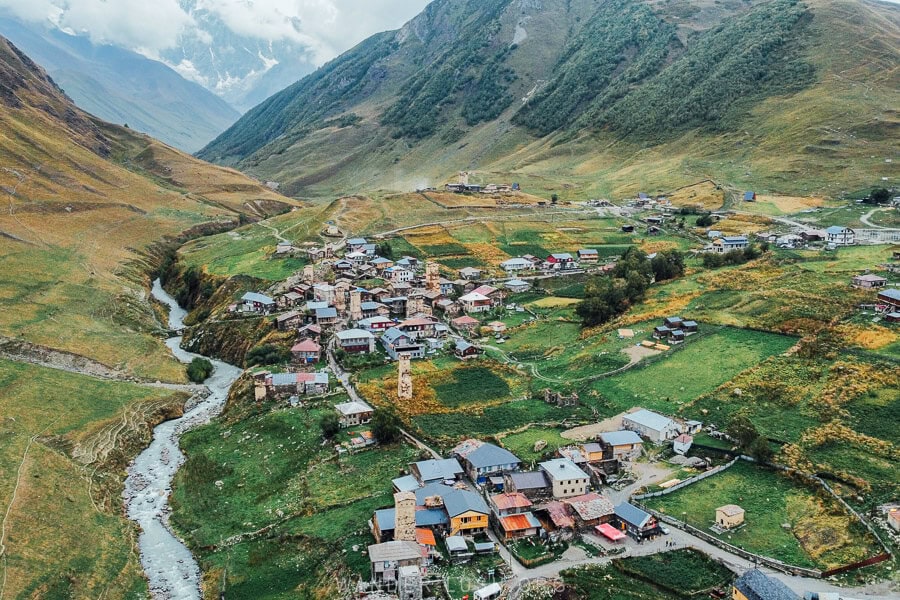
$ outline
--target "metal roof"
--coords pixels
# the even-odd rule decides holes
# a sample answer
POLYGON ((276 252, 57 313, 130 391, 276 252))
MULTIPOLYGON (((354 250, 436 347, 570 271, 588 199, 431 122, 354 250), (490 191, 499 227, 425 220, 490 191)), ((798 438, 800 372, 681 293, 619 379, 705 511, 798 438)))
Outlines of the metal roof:
POLYGON ((830 226, 825 230, 827 234, 840 234, 846 231, 853 231, 848 228, 841 226, 830 226))
POLYGON ((602 441, 613 446, 627 445, 632 444, 642 444, 642 440, 638 434, 632 431, 618 431, 614 432, 601 433, 600 437, 602 441))
POLYGON ((470 511, 487 515, 490 512, 484 500, 476 493, 466 490, 457 490, 451 488, 451 492, 443 496, 444 504, 448 514, 452 518, 470 511))
POLYGON ((567 504, 577 513, 582 520, 589 521, 613 514, 614 510, 613 504, 608 498, 596 493, 590 493, 570 498, 563 501, 567 504))
POLYGON ((528 508, 533 504, 524 494, 517 492, 513 493, 502 493, 491 496, 491 500, 498 510, 507 510, 515 508, 528 508))
POLYGON ((316 309, 315 313, 317 318, 328 318, 337 317, 337 312, 336 308, 332 307, 328 307, 324 308, 320 308, 316 309))
POLYGON ((626 502, 624 502, 615 507, 614 511, 616 516, 625 521, 639 528, 644 527, 650 519, 651 515, 640 509, 626 502))
POLYGON ((465 540, 462 536, 450 536, 445 539, 446 548, 450 552, 467 552, 468 548, 467 544, 465 540))
POLYGON ((455 479, 457 475, 462 474, 463 470, 458 461, 454 458, 437 460, 433 459, 418 462, 414 463, 416 468, 420 475, 422 481, 431 481, 451 479, 455 479))
POLYGON ((662 431, 675 423, 670 419, 660 414, 644 409, 642 409, 633 413, 625 415, 622 419, 630 421, 649 428, 656 431, 662 431))
POLYGON ((393 487, 401 492, 413 492, 419 488, 419 483, 412 475, 407 475, 405 476, 399 477, 392 480, 393 487))
POLYGON ((371 339, 375 336, 370 332, 363 329, 356 328, 338 332, 336 336, 339 340, 343 341, 357 339, 371 339))
POLYGON ((491 444, 485 443, 471 451, 464 457, 475 469, 481 469, 509 465, 516 465, 521 464, 521 460, 512 453, 505 449, 491 444))
POLYGON ((519 531, 528 529, 541 527, 540 523, 530 511, 526 513, 522 513, 504 516, 499 518, 500 523, 505 531, 519 531))
POLYGON ((276 302, 271 298, 262 294, 254 292, 247 292, 242 296, 242 300, 246 302, 254 302, 266 305, 274 304, 276 302))
POLYGON ((879 292, 879 296, 884 296, 890 299, 895 300, 900 300, 900 290, 891 288, 889 289, 883 290, 879 292))
POLYGON ((583 471, 572 461, 566 458, 560 458, 540 463, 539 465, 552 479, 559 480, 582 479, 589 479, 588 475, 583 471))
POLYGON ((549 487, 549 483, 543 471, 531 471, 529 472, 515 472, 510 474, 514 487, 518 490, 534 490, 549 487))
POLYGON ((342 403, 335 406, 335 409, 343 415, 349 416, 350 415, 361 414, 375 411, 372 407, 362 402, 351 401, 351 402, 342 403))

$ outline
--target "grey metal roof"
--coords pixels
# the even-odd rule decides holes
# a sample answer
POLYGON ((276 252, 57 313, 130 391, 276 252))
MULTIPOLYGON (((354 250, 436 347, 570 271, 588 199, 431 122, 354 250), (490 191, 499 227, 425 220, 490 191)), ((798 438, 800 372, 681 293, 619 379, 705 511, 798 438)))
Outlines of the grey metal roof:
POLYGON ((771 577, 767 576, 758 569, 748 571, 734 582, 734 587, 738 589, 748 600, 800 600, 800 597, 779 580, 771 577))
POLYGON ((650 519, 651 515, 640 509, 626 502, 624 502, 615 507, 614 511, 617 517, 639 528, 644 527, 650 519))
POLYGON ((298 381, 296 373, 276 373, 272 375, 272 384, 277 387, 288 386, 293 385, 297 385, 298 381))
POLYGON ((656 431, 662 431, 674 422, 669 418, 654 412, 644 409, 642 409, 633 413, 625 415, 623 418, 656 431))
POLYGON ((482 498, 476 493, 466 490, 461 490, 451 489, 451 493, 444 495, 444 503, 448 514, 451 518, 470 511, 477 512, 483 514, 489 514, 489 508, 482 498))
POLYGON ((320 308, 316 309, 316 319, 326 318, 330 318, 337 317, 337 312, 336 308, 332 307, 328 307, 324 308, 320 308))
POLYGON ((540 467, 553 479, 557 480, 588 479, 588 475, 583 471, 572 461, 566 458, 560 458, 540 463, 540 467))
POLYGON ((532 471, 530 472, 515 472, 510 475, 513 484, 518 491, 542 489, 550 486, 544 471, 532 471))
POLYGON ((451 552, 467 552, 468 548, 467 544, 465 540, 462 536, 450 536, 445 539, 445 543, 448 551, 451 552))
POLYGON ((416 462, 415 465, 423 481, 431 481, 449 479, 454 479, 458 475, 463 473, 463 469, 455 458, 437 460, 434 459, 416 462))
POLYGON ((891 288, 889 289, 883 290, 879 292, 879 296, 884 296, 890 299, 895 300, 900 300, 900 290, 891 288))
POLYGON ((401 492, 413 492, 419 488, 419 483, 412 475, 407 475, 405 476, 399 477, 392 480, 393 487, 401 492))
POLYGON ((376 510, 374 514, 379 528, 382 531, 390 531, 395 529, 395 516, 396 512, 394 508, 390 508, 386 509, 376 510))
POLYGON ((486 443, 471 452, 464 458, 477 469, 513 464, 521 464, 521 460, 506 449, 490 444, 486 443))
POLYGON ((601 433, 600 437, 602 441, 613 446, 633 444, 641 444, 642 440, 638 434, 632 431, 618 431, 614 432, 601 433))
POLYGON ((274 304, 276 302, 271 298, 262 294, 254 292, 247 292, 242 296, 242 300, 248 302, 254 302, 266 305, 274 304))
POLYGON ((363 245, 367 243, 367 240, 364 238, 352 238, 348 240, 347 239, 347 244, 350 245, 363 245))
POLYGON ((391 327, 384 332, 382 336, 382 342, 390 343, 393 344, 398 340, 402 338, 410 338, 407 334, 401 330, 395 327, 391 327))

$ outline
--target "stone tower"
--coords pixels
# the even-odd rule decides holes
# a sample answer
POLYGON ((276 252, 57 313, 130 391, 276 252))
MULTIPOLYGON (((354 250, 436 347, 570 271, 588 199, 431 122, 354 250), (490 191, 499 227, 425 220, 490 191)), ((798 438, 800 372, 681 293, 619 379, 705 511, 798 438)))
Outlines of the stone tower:
POLYGON ((400 600, 422 600, 423 596, 423 585, 421 571, 419 567, 414 565, 409 565, 398 568, 398 582, 397 593, 400 600))
POLYGON ((355 289, 350 292, 350 319, 355 322, 363 319, 363 315, 361 307, 361 292, 357 289, 355 289))
POLYGON ((411 318, 417 314, 424 312, 424 297, 418 293, 414 295, 411 295, 407 298, 406 313, 407 318, 411 318))
POLYGON ((311 264, 307 264, 309 265, 304 266, 303 273, 303 280, 305 283, 312 284, 315 279, 315 266, 311 264))
POLYGON ((398 397, 402 400, 411 400, 413 397, 413 383, 411 373, 411 355, 407 353, 401 353, 398 358, 398 397))
POLYGON ((401 492, 394 494, 395 510, 395 528, 394 539, 397 541, 416 541, 416 525, 415 521, 416 501, 416 497, 414 493, 410 492, 401 492))
POLYGON ((431 293, 440 293, 440 275, 438 263, 431 261, 427 261, 425 267, 426 272, 425 275, 426 280, 425 285, 427 291, 431 293))

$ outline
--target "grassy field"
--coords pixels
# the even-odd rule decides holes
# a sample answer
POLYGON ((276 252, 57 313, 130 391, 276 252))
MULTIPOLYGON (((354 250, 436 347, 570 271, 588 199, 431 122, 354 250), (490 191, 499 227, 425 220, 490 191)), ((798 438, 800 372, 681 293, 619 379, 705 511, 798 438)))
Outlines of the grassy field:
POLYGON ((795 344, 796 340, 789 337, 754 331, 725 328, 702 337, 690 338, 676 351, 659 356, 645 366, 634 368, 621 374, 590 384, 610 405, 615 412, 636 406, 672 413, 680 405, 712 391, 742 371, 751 367, 771 356, 782 353, 795 344))
POLYGON ((207 579, 217 591, 225 568, 229 593, 261 598, 333 596, 338 577, 368 574, 368 559, 351 547, 374 543, 365 526, 375 509, 392 505, 390 480, 420 455, 412 448, 404 445, 374 449, 337 458, 328 445, 322 446, 317 420, 331 409, 324 405, 315 408, 283 409, 235 407, 223 417, 186 435, 182 443, 189 459, 175 480, 173 499, 173 523, 199 555, 207 579), (228 537, 273 525, 272 534, 221 548, 210 548, 228 537))
POLYGON ((0 496, 2 500, 5 555, 0 565, 7 595, 11 598, 39 597, 44 598, 98 597, 105 593, 119 598, 147 593, 135 545, 135 531, 122 515, 120 497, 126 461, 137 452, 136 445, 148 439, 147 421, 154 421, 171 412, 186 398, 167 391, 101 380, 30 365, 0 360, 0 468, 0 496))
POLYGON ((705 530, 714 522, 716 507, 728 504, 737 504, 746 510, 746 525, 734 531, 718 535, 723 540, 752 552, 775 558, 795 565, 822 568, 831 568, 861 560, 877 553, 877 547, 865 531, 836 501, 825 495, 792 480, 783 474, 740 461, 731 469, 665 496, 646 500, 648 506, 705 530))
POLYGON ((524 431, 503 436, 500 441, 502 445, 524 461, 529 462, 540 460, 547 453, 553 453, 560 447, 569 445, 572 441, 564 439, 560 434, 560 430, 537 426, 524 431), (535 452, 534 447, 538 441, 546 441, 546 447, 542 450, 535 452))

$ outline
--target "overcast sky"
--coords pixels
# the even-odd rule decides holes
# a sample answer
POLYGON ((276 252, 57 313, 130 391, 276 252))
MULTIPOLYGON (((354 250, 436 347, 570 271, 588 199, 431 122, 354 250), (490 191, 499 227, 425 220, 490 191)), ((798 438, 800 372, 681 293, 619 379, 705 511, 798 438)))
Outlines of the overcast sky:
POLYGON ((22 19, 38 22, 51 21, 64 29, 89 35, 95 42, 116 44, 155 58, 161 51, 178 45, 179 36, 187 35, 205 38, 206 34, 185 6, 206 10, 217 15, 225 25, 240 35, 269 40, 291 40, 309 45, 318 64, 330 59, 376 32, 397 28, 421 11, 431 0, 5 0, 0 0, 0 6, 11 10, 22 19))

